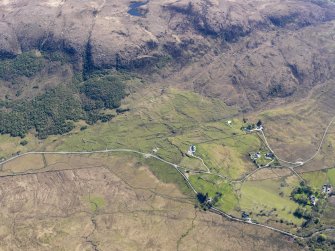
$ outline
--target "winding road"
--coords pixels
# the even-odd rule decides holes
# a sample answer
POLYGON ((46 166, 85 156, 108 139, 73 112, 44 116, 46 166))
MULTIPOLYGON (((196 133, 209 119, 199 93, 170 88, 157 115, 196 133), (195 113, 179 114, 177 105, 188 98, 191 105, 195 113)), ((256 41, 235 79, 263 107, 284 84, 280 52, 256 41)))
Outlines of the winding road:
MULTIPOLYGON (((206 171, 200 171, 189 169, 182 167, 177 164, 167 161, 156 155, 150 153, 146 153, 131 149, 120 148, 122 149, 110 149, 91 151, 80 151, 76 152, 72 151, 35 151, 23 153, 12 157, 4 161, 0 162, 0 166, 21 157, 29 155, 42 154, 74 155, 78 155, 106 153, 118 152, 135 153, 141 155, 146 158, 154 158, 173 167, 183 178, 194 194, 199 194, 196 190, 189 180, 189 179, 182 170, 187 170, 191 171, 195 173, 201 173, 215 175, 224 179, 229 179, 219 174, 212 173, 202 158, 197 156, 192 157, 199 159, 206 168, 206 171)), ((310 236, 302 236, 298 235, 273 227, 267 225, 241 219, 226 213, 215 207, 211 207, 209 211, 225 217, 230 220, 246 224, 250 224, 256 226, 266 228, 271 230, 291 237, 297 239, 305 239, 310 238, 316 234, 327 231, 331 231, 335 230, 335 228, 329 228, 311 233, 310 236)), ((279 161, 287 164, 294 165, 287 167, 293 172, 301 179, 303 179, 294 169, 295 167, 303 165, 313 160, 319 153, 323 144, 330 127, 335 120, 335 115, 326 128, 321 140, 319 146, 317 150, 311 157, 304 161, 298 162, 292 162, 281 159, 272 149, 268 142, 263 130, 255 130, 253 131, 260 132, 263 137, 264 141, 266 145, 279 161)), ((242 182, 259 170, 266 167, 261 167, 248 174, 240 180, 232 181, 230 182, 242 182)), ((17 174, 5 175, 1 177, 21 175, 26 173, 15 173, 17 174)), ((34 174, 34 172, 28 172, 25 174, 34 174)))
MULTIPOLYGON (((196 196, 198 193, 185 174, 181 171, 180 166, 176 164, 163 159, 160 157, 153 154, 141 152, 136 150, 130 149, 105 149, 107 150, 85 151, 72 152, 70 151, 45 151, 27 152, 10 158, 4 161, 0 162, 0 166, 14 160, 28 155, 45 154, 70 155, 86 155, 104 153, 118 152, 135 153, 141 155, 146 158, 152 157, 175 168, 178 172, 183 178, 187 184, 196 196)), ((215 207, 212 207, 208 210, 211 212, 223 216, 228 219, 234 221, 269 229, 276 232, 289 236, 296 239, 305 239, 310 237, 299 236, 283 230, 263 224, 258 223, 250 221, 246 221, 242 219, 238 218, 226 213, 215 207)), ((332 228, 328 228, 330 229, 325 229, 311 234, 313 235, 321 232, 335 230, 332 228)), ((204 162, 202 158, 197 157, 195 158, 201 159, 203 163, 208 169, 207 173, 211 174, 210 170, 204 162)), ((5 175, 1 177, 19 175, 25 173, 19 173, 12 175, 5 175)), ((28 174, 34 174, 39 172, 29 172, 28 174)))

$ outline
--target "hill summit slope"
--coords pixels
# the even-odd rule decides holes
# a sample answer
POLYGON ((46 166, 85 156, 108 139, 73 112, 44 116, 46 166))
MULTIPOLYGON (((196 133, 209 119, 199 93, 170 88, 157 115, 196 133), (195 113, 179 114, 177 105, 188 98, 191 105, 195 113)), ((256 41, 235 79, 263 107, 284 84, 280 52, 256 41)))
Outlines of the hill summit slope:
POLYGON ((4 57, 12 57, 24 51, 35 49, 50 51, 58 50, 65 51, 74 58, 79 67, 85 63, 95 68, 110 68, 140 70, 147 73, 164 62, 168 61, 169 68, 160 71, 159 75, 206 95, 222 97, 232 104, 238 103, 245 109, 256 107, 270 99, 301 95, 308 89, 333 77, 334 72, 334 33, 335 5, 327 1, 275 0, 245 1, 209 0, 149 1, 138 8, 135 13, 129 11, 131 1, 116 1, 102 0, 98 1, 58 0, 16 0, 0 2, 0 54, 4 57))

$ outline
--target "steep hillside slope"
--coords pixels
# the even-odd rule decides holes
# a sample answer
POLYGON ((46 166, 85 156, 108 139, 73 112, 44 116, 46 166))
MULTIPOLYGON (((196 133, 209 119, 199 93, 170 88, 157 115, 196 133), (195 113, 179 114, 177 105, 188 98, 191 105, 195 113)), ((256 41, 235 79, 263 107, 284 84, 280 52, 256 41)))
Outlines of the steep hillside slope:
MULTIPOLYGON (((333 77, 334 68, 334 33, 335 5, 325 0, 310 1, 290 0, 281 1, 277 0, 247 1, 207 0, 151 1, 141 6, 137 16, 128 14, 130 1, 107 1, 50 0, 38 1, 15 0, 17 1, 2 1, 0 11, 0 52, 3 57, 11 57, 28 50, 35 49, 51 51, 60 50, 67 52, 74 60, 76 67, 89 69, 108 68, 139 70, 143 73, 157 72, 168 81, 180 83, 201 93, 226 98, 228 103, 237 104, 246 109, 257 106, 269 99, 300 95, 304 90, 333 77)), ((157 75, 153 80, 158 81, 157 75)))

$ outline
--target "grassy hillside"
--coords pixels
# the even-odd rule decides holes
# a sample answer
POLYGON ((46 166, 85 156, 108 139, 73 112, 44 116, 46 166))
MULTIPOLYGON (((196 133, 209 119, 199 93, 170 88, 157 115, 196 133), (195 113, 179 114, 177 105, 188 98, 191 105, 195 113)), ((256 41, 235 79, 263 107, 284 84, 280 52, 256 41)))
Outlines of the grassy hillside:
MULTIPOLYGON (((249 157, 249 153, 259 151, 264 152, 268 150, 260 138, 255 134, 247 134, 241 130, 243 123, 236 108, 228 106, 220 99, 207 98, 186 90, 148 86, 139 82, 133 92, 120 103, 120 109, 128 112, 121 113, 112 120, 105 123, 99 122, 87 128, 82 120, 74 123, 75 127, 70 133, 62 136, 51 136, 38 145, 36 139, 29 135, 27 145, 20 145, 19 139, 12 140, 1 135, 3 140, 0 144, 1 148, 6 149, 5 153, 6 157, 17 150, 24 151, 31 149, 37 149, 51 151, 83 151, 124 148, 136 150, 147 153, 152 153, 166 160, 180 165, 196 190, 213 198, 220 194, 216 202, 215 206, 237 217, 241 217, 242 212, 250 213, 252 220, 270 225, 293 232, 298 232, 302 225, 306 223, 305 219, 294 215, 295 211, 301 206, 291 198, 291 193, 299 184, 299 179, 283 168, 267 169, 262 172, 257 170, 256 166, 249 157), (197 147, 195 156, 202 158, 204 162, 186 154, 191 144, 197 147), (256 173, 244 181, 244 177, 252 172, 256 173), (207 172, 207 167, 211 173, 195 173, 199 171, 207 172)), ((281 109, 277 108, 258 114, 246 115, 251 123, 261 118, 265 125, 265 133, 270 136, 272 145, 274 132, 278 129, 278 135, 284 135, 282 127, 285 120, 281 120, 276 124, 274 118, 286 118, 293 123, 300 120, 291 109, 281 109)), ((190 195, 190 191, 177 171, 169 166, 151 158, 145 158, 135 155, 139 162, 149 165, 153 173, 162 181, 169 183, 175 183, 185 193, 190 195)), ((328 171, 302 174, 308 185, 317 190, 325 182, 334 182, 333 168, 328 171)), ((329 217, 320 215, 321 222, 307 226, 308 231, 319 228, 321 223, 329 217)), ((93 101, 102 104, 104 99, 94 98, 93 101)), ((295 127, 292 123, 292 131, 288 131, 289 135, 294 135, 295 127)), ((301 121, 296 126, 303 126, 307 122, 301 121)), ((97 198, 97 204, 102 202, 97 198)), ((283 143, 287 138, 282 138, 283 143)), ((303 131, 308 134, 309 130, 303 131)))

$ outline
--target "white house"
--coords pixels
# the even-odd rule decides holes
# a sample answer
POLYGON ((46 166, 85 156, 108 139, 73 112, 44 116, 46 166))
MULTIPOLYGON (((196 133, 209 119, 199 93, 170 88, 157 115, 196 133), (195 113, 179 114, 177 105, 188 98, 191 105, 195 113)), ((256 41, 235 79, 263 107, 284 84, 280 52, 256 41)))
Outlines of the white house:
POLYGON ((196 150, 196 146, 195 145, 191 145, 189 148, 188 153, 187 151, 188 155, 194 156, 193 155, 195 154, 196 150))

